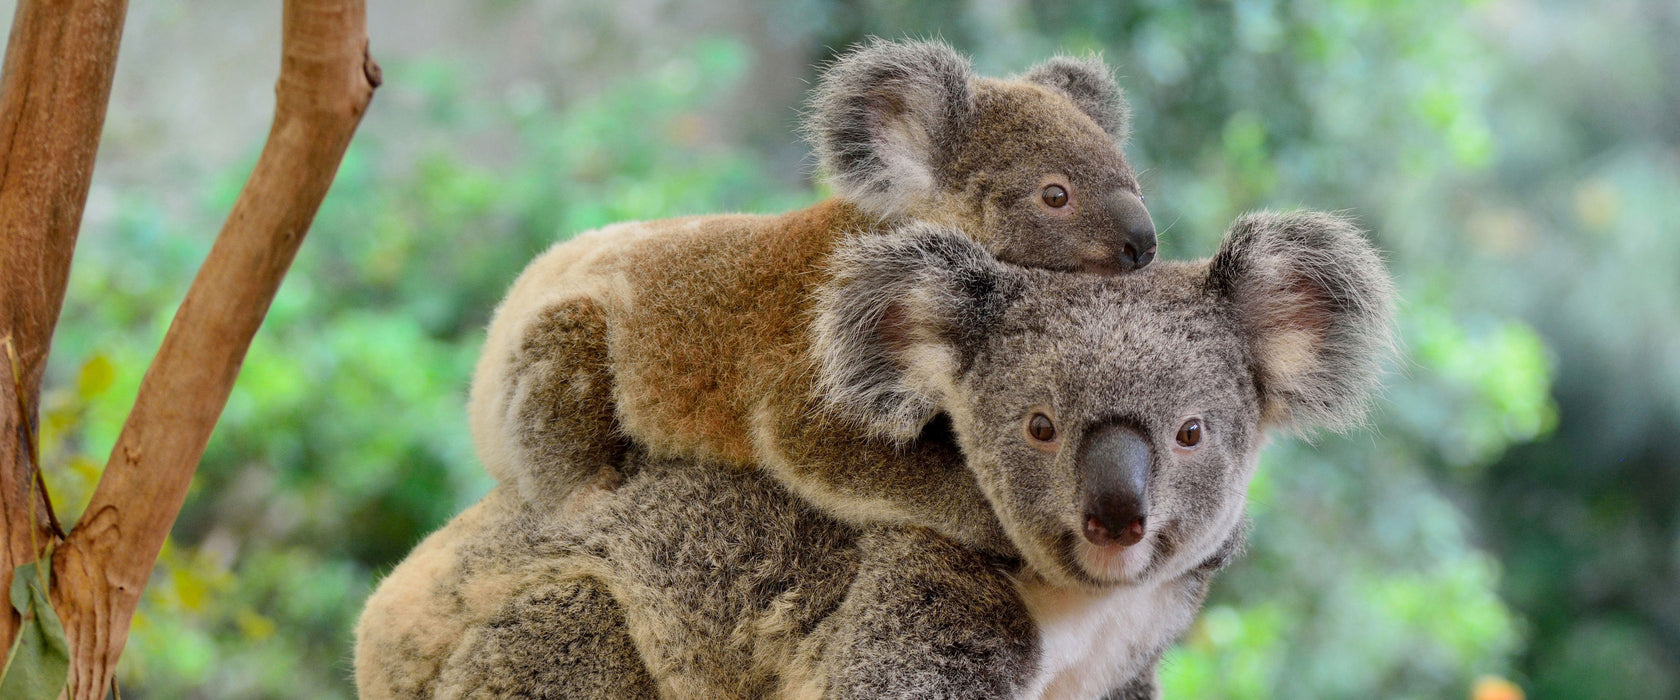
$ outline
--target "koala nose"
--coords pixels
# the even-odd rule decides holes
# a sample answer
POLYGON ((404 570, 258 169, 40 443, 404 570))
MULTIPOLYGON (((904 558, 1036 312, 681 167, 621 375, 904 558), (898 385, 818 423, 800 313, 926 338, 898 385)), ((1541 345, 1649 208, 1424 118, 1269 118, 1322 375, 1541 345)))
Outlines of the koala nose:
POLYGON ((1118 230, 1118 239, 1114 242, 1116 259, 1122 272, 1143 268, 1152 261, 1157 247, 1156 233, 1150 214, 1139 196, 1123 189, 1117 189, 1109 195, 1106 207, 1118 230))
POLYGON ((1148 478, 1154 450, 1141 433, 1126 424, 1112 423, 1098 427, 1087 441, 1081 460, 1084 485, 1084 512, 1083 533, 1086 539, 1097 546, 1133 546, 1145 535, 1148 504, 1148 478))

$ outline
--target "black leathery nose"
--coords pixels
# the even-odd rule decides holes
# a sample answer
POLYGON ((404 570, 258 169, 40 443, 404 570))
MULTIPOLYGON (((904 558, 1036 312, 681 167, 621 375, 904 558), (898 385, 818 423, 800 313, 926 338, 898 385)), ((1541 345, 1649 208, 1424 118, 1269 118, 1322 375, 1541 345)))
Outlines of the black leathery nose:
POLYGON ((1084 512, 1083 535, 1093 544, 1100 546, 1132 546, 1141 541, 1147 531, 1148 477, 1153 457, 1153 449, 1138 430, 1121 423, 1112 423, 1095 428, 1087 441, 1081 459, 1084 488, 1084 512))
POLYGON ((1156 253, 1157 243, 1156 231, 1149 213, 1139 196, 1123 189, 1114 190, 1107 198, 1106 205, 1117 231, 1116 250, 1117 263, 1126 271, 1142 268, 1152 261, 1156 253))

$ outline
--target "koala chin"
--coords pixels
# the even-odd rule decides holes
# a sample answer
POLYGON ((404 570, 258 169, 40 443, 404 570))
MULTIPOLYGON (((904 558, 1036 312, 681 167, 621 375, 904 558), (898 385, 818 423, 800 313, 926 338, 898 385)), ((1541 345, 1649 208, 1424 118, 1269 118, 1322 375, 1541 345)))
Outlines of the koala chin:
POLYGON ((957 517, 998 522, 1019 555, 998 555, 908 523, 849 524, 768 475, 686 457, 658 458, 632 446, 620 468, 628 477, 618 489, 574 495, 559 509, 520 498, 505 485, 422 544, 372 595, 357 631, 356 671, 361 696, 681 697, 686 698, 1155 698, 1155 662, 1195 618, 1212 575, 1241 547, 1245 494, 1267 431, 1350 426, 1362 412, 1389 347, 1393 291, 1377 254, 1349 222, 1326 213, 1254 214, 1237 221, 1212 260, 1159 264, 1123 277, 1071 275, 1003 263, 972 237, 943 226, 916 223, 888 235, 860 236, 838 247, 815 299, 814 349, 830 409, 887 433, 921 429, 921 444, 955 444, 964 471, 911 473, 931 491, 976 488, 983 502, 957 517))
MULTIPOLYGON (((1121 152, 1129 118, 1119 89, 1099 59, 1055 58, 1015 78, 977 77, 965 58, 941 43, 873 41, 826 66, 803 126, 836 195, 809 208, 778 215, 722 215, 614 225, 557 245, 529 264, 496 311, 473 383, 469 414, 476 448, 488 471, 532 502, 558 504, 577 491, 608 490, 629 474, 616 466, 632 441, 660 455, 696 457, 736 467, 760 465, 801 495, 850 523, 897 522, 926 526, 971 545, 1008 548, 997 522, 980 516, 985 501, 974 487, 929 491, 922 474, 965 474, 961 456, 950 445, 917 443, 927 419, 855 422, 832 413, 821 397, 812 345, 813 299, 834 274, 837 250, 854 240, 896 233, 913 224, 941 225, 1004 263, 1095 278, 1144 268, 1154 256, 1155 233, 1134 173, 1121 152)), ((904 355, 906 361, 938 363, 942 354, 904 355)))

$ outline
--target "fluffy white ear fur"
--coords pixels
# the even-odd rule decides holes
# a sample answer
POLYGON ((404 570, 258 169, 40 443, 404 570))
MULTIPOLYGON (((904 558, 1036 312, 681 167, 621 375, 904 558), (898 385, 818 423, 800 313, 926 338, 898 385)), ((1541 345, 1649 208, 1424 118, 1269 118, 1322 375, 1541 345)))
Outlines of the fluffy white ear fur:
POLYGON ((839 196, 883 218, 903 215, 936 191, 933 161, 943 144, 971 113, 973 72, 969 60, 941 41, 891 42, 876 39, 839 58, 826 68, 814 93, 804 128, 823 170, 828 175, 839 196))
POLYGON ((821 364, 818 391, 829 407, 881 437, 904 442, 916 437, 946 401, 964 349, 958 343, 980 330, 1007 299, 1009 272, 978 244, 954 228, 918 222, 889 233, 858 238, 839 248, 832 260, 833 277, 818 293, 812 344, 821 364))
POLYGON ((1348 219, 1332 214, 1313 212, 1282 213, 1260 212, 1243 216, 1234 223, 1209 266, 1208 286, 1232 305, 1247 335, 1257 370, 1267 425, 1303 429, 1315 426, 1340 429, 1359 422, 1377 382, 1381 366, 1393 349, 1394 288, 1377 251, 1348 219))

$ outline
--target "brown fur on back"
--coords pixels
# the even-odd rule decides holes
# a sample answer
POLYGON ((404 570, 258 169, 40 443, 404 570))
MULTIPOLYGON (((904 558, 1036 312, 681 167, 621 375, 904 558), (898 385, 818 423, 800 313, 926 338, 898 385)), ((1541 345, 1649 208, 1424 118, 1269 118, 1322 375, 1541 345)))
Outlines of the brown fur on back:
POLYGON ((736 462, 750 462, 755 454, 750 427, 762 401, 799 397, 814 380, 815 369, 809 358, 809 317, 796 311, 807 307, 814 286, 822 282, 821 261, 844 235, 875 229, 879 224, 849 204, 831 199, 810 208, 775 217, 741 219, 649 240, 613 261, 636 291, 624 308, 630 313, 612 324, 611 355, 619 377, 618 404, 630 432, 655 447, 673 452, 692 450, 736 462))
POLYGON ((965 58, 938 42, 873 42, 831 64, 814 96, 806 127, 838 197, 778 216, 719 215, 613 225, 556 246, 529 265, 497 311, 473 383, 470 415, 476 447, 488 471, 529 498, 554 501, 582 483, 599 483, 601 467, 629 438, 662 455, 698 457, 734 466, 762 465, 800 496, 852 524, 895 523, 925 526, 969 545, 1007 553, 1006 539, 954 445, 941 437, 912 441, 933 414, 907 417, 890 435, 836 411, 818 394, 818 360, 811 350, 815 289, 829 281, 828 261, 836 246, 860 236, 892 233, 919 221, 954 225, 1008 263, 1054 270, 1116 271, 1146 264, 1155 239, 1134 176, 1120 149, 1127 117, 1119 89, 1100 60, 1057 58, 1013 79, 976 77, 965 58), (1065 189, 1065 203, 1051 207, 1046 181, 1065 189))
MULTIPOLYGON (((848 203, 831 200, 786 215, 656 221, 616 235, 628 244, 614 249, 612 240, 586 243, 604 250, 589 263, 570 269, 571 276, 611 279, 614 293, 570 301, 559 308, 601 313, 607 354, 622 432, 660 455, 701 455, 746 468, 756 463, 765 466, 801 495, 850 522, 907 522, 933 527, 963 542, 1001 553, 1010 548, 951 440, 939 436, 905 445, 869 435, 864 428, 831 412, 817 394, 817 365, 811 348, 814 290, 830 281, 827 260, 837 244, 879 230, 882 224, 848 203)), ((580 422, 595 404, 574 396, 540 412, 580 422)), ((550 421, 538 421, 515 436, 540 445, 550 433, 563 438, 550 421)), ((511 380, 575 386, 579 380, 571 373, 533 380, 515 371, 511 380)), ((525 343, 554 339, 551 322, 529 325, 525 343)), ((568 363, 595 356, 563 343, 554 349, 568 363)), ((550 453, 585 454, 576 432, 550 453)), ((596 453, 621 443, 606 439, 596 453)), ((562 245, 544 258, 567 252, 562 245)), ((552 318, 558 312, 552 309, 537 318, 552 318)), ((576 464, 614 463, 587 459, 576 464)))

